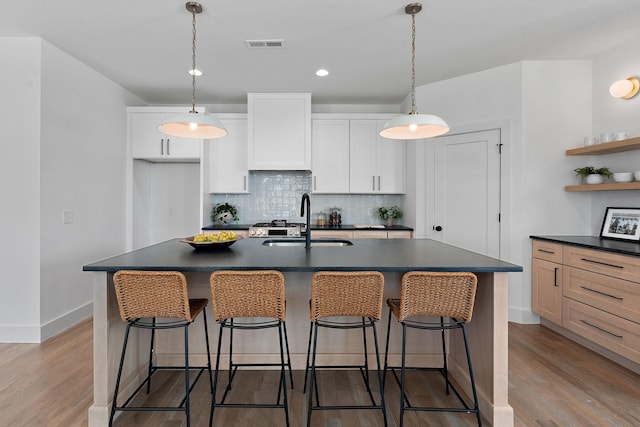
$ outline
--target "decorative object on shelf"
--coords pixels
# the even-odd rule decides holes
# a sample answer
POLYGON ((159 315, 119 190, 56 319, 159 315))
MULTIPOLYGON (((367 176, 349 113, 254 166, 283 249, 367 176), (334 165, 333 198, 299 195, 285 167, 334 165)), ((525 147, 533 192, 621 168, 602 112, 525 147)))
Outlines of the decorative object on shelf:
POLYGON ((411 15, 412 25, 412 38, 411 53, 412 57, 411 94, 411 111, 409 114, 395 117, 388 121, 380 132, 380 135, 385 138, 392 139, 407 140, 428 138, 438 136, 448 132, 449 128, 446 122, 438 116, 429 114, 421 114, 417 113, 415 103, 415 15, 421 11, 422 7, 421 3, 410 3, 405 8, 405 13, 411 15))
POLYGON ((219 223, 225 225, 229 224, 234 221, 238 221, 239 219, 236 207, 227 202, 223 204, 219 203, 214 206, 211 211, 211 220, 215 223, 219 223))
POLYGON ((630 99, 636 95, 640 87, 640 81, 635 77, 628 77, 628 78, 619 80, 613 83, 610 87, 609 91, 612 96, 616 98, 630 99))
POLYGON ((631 241, 640 241, 640 208, 627 208, 607 207, 603 221, 600 237, 602 238, 631 241))
POLYGON ((192 110, 188 113, 179 114, 167 117, 158 127, 159 131, 171 136, 201 139, 210 139, 223 137, 228 134, 227 130, 217 119, 212 116, 198 113, 195 107, 195 98, 196 90, 195 86, 196 72, 196 14, 201 13, 203 9, 200 3, 194 2, 187 2, 185 6, 188 11, 192 14, 192 66, 190 72, 192 79, 192 110))
POLYGON ((386 220, 389 227, 393 225, 393 220, 402 218, 404 212, 397 206, 396 205, 389 207, 381 207, 378 209, 378 213, 381 219, 386 220))
POLYGON ((606 167, 600 168, 596 168, 592 166, 587 166, 579 168, 573 170, 579 178, 580 177, 582 182, 589 184, 600 184, 604 182, 604 177, 608 178, 612 176, 612 172, 606 167))
POLYGON ((584 144, 585 146, 589 146, 593 145, 598 144, 601 142, 599 136, 587 136, 585 137, 584 138, 584 144))
POLYGON ((615 182, 631 182, 633 179, 633 173, 631 172, 615 172, 617 173, 613 173, 613 178, 615 182))

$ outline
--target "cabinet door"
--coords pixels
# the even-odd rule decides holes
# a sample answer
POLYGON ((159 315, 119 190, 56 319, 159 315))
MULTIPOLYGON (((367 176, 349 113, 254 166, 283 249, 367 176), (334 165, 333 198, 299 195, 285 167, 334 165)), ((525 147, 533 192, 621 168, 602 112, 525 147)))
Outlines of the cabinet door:
POLYGON ((132 144, 132 157, 135 159, 142 159, 156 161, 169 161, 173 160, 190 161, 199 161, 200 157, 201 140, 197 139, 175 137, 166 135, 157 130, 157 127, 169 113, 159 113, 130 113, 130 132, 129 136, 132 144))
POLYGON ((349 193, 349 120, 312 120, 312 170, 313 174, 312 191, 316 193, 349 193))
POLYGON ((369 194, 378 192, 377 165, 377 155, 376 151, 377 135, 377 127, 376 120, 350 120, 350 193, 369 194))
POLYGON ((311 170, 311 95, 302 93, 286 94, 257 94, 249 93, 248 98, 248 112, 249 170, 311 170))
POLYGON ((222 138, 208 141, 210 145, 207 165, 209 168, 209 193, 244 193, 248 192, 247 146, 247 119, 222 119, 221 121, 228 131, 228 135, 222 138))
POLYGON ((542 259, 532 258, 532 311, 542 317, 559 325, 562 324, 562 265, 553 263, 542 259))
POLYGON ((401 140, 393 140, 381 137, 379 132, 387 121, 382 120, 378 120, 376 126, 377 150, 376 148, 377 157, 376 170, 377 168, 378 191, 386 194, 397 193, 401 194, 405 193, 405 141, 401 140))
POLYGON ((359 231, 354 231, 354 238, 370 238, 383 239, 387 239, 387 232, 385 231, 379 231, 375 230, 373 231, 365 230, 367 231, 363 231, 357 230, 359 231))

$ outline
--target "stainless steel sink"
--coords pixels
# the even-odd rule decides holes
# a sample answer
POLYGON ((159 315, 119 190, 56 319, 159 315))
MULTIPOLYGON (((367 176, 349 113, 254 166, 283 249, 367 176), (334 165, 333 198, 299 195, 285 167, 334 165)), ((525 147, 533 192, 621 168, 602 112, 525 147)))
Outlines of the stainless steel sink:
MULTIPOLYGON (((276 247, 274 246, 283 247, 304 247, 306 244, 305 240, 291 239, 270 239, 265 241, 261 244, 265 246, 276 247)), ((311 247, 324 247, 328 246, 333 247, 339 247, 352 246, 353 244, 350 240, 334 239, 311 239, 311 247)))

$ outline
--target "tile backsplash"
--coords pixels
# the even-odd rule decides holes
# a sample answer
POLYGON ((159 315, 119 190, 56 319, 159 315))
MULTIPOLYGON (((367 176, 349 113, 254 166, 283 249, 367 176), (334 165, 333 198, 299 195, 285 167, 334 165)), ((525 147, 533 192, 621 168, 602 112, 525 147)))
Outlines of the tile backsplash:
MULTIPOLYGON (((306 191, 311 195, 312 220, 314 224, 318 213, 335 207, 342 208, 342 222, 346 224, 373 223, 382 223, 377 214, 377 209, 381 206, 388 206, 397 205, 403 207, 404 195, 363 195, 341 194, 311 194, 311 171, 250 171, 248 181, 250 194, 211 194, 211 205, 227 202, 233 205, 238 209, 239 223, 248 224, 268 221, 274 219, 284 219, 297 222, 303 221, 300 215, 301 197, 306 191)), ((396 222, 402 225, 402 218, 396 222)))

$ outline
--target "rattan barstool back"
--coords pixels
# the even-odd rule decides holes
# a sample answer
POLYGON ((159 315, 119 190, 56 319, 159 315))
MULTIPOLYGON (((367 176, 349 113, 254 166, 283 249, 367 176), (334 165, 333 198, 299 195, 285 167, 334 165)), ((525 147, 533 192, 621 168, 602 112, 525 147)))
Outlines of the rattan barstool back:
POLYGON ((381 316, 384 284, 384 276, 379 272, 372 271, 360 272, 317 272, 313 274, 312 279, 310 310, 311 322, 325 317, 344 316, 351 316, 364 317, 379 320, 381 316))

